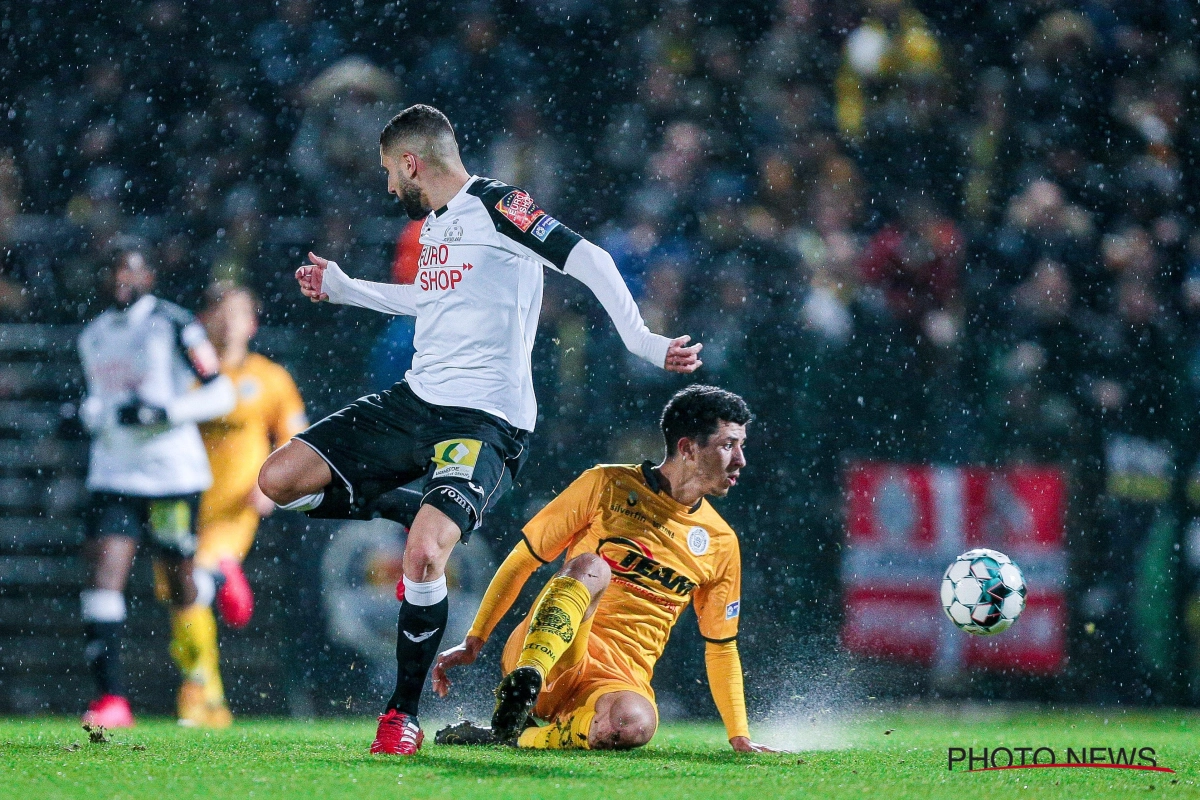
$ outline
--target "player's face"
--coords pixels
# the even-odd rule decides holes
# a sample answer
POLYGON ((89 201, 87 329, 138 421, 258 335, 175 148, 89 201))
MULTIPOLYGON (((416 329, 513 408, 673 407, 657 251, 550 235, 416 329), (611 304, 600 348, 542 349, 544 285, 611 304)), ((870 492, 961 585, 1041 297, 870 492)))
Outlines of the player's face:
POLYGON ((697 444, 693 449, 693 456, 688 460, 693 463, 698 481, 705 489, 704 494, 720 497, 724 497, 738 480, 741 470, 746 464, 744 449, 746 438, 746 425, 721 421, 717 430, 703 445, 697 444))
POLYGON ((203 321, 210 339, 217 348, 223 349, 230 344, 242 347, 246 346, 257 331, 257 316, 252 298, 242 292, 235 291, 227 293, 216 308, 206 314, 203 321))
POLYGON ((127 308, 152 290, 154 281, 154 274, 140 253, 129 253, 113 272, 112 283, 113 298, 119 308, 127 308))
POLYGON ((415 155, 406 152, 384 153, 381 149, 381 163, 388 176, 388 192, 399 199, 406 214, 410 219, 416 220, 423 219, 432 211, 432 205, 415 179, 417 162, 415 155))

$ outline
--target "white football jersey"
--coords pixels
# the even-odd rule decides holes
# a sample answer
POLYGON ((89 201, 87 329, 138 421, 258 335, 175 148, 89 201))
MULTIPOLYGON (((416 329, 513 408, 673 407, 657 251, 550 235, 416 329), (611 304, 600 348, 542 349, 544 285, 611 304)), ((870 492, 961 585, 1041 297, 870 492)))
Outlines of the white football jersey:
POLYGON ((525 191, 493 180, 473 176, 448 204, 427 216, 420 235, 422 250, 413 285, 383 284, 351 279, 332 262, 325 271, 321 290, 333 302, 415 317, 415 356, 405 378, 415 394, 430 404, 477 409, 494 415, 525 431, 534 429, 537 412, 531 369, 531 355, 540 314, 544 266, 574 276, 589 286, 610 315, 629 350, 662 368, 670 340, 649 332, 610 256, 540 209, 525 191))
POLYGON ((208 488, 212 481, 207 455, 195 422, 230 411, 236 401, 232 389, 215 385, 220 379, 218 357, 203 328, 187 310, 152 296, 145 296, 125 310, 108 309, 84 328, 78 340, 78 348, 88 391, 79 415, 92 434, 87 485, 88 489, 151 497, 158 497, 199 492, 208 488), (132 401, 166 410, 168 421, 157 425, 118 425, 118 409, 132 401), (196 391, 197 380, 221 391, 196 391))

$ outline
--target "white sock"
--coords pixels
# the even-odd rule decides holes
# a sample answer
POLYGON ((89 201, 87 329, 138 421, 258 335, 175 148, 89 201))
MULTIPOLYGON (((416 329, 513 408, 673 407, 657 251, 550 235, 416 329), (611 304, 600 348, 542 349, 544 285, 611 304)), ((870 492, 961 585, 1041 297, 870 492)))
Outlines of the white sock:
POLYGON ((81 614, 84 622, 123 622, 126 618, 126 602, 123 593, 119 591, 106 589, 86 589, 80 592, 81 614))
POLYGON ((324 491, 303 496, 287 504, 276 504, 276 507, 282 510, 303 512, 312 510, 318 507, 324 499, 324 491))
POLYGON ((446 577, 444 575, 435 580, 427 582, 420 582, 410 581, 405 575, 403 579, 404 591, 404 602, 417 606, 433 606, 448 596, 446 577))
POLYGON ((197 594, 194 604, 200 606, 207 606, 211 605, 215 597, 216 589, 215 579, 213 573, 201 567, 193 567, 193 580, 197 594))

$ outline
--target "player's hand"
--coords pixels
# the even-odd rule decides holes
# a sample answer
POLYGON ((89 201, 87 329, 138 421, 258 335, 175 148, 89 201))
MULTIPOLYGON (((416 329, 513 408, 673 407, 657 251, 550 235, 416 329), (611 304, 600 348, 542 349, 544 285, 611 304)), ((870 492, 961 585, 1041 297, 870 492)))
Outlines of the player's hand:
POLYGON ((736 752, 751 753, 778 753, 783 751, 752 742, 748 737, 735 737, 729 740, 732 747, 736 752))
POLYGON ((247 505, 254 509, 256 513, 261 519, 270 516, 274 511, 276 507, 275 503, 262 492, 256 482, 246 498, 247 505))
POLYGON ((435 692, 441 697, 446 697, 452 685, 447 675, 447 670, 456 667, 470 665, 475 661, 485 641, 477 637, 468 636, 461 644, 440 653, 435 662, 432 672, 432 685, 435 692))
POLYGON ((301 266, 296 272, 295 276, 300 286, 302 294, 314 302, 319 302, 323 300, 328 300, 328 295, 322 292, 323 284, 323 274, 330 261, 309 252, 308 257, 314 263, 301 266))
POLYGON ((687 334, 671 341, 666 357, 664 367, 668 372, 683 373, 692 373, 704 363, 699 359, 699 353, 703 346, 700 342, 689 347, 685 345, 692 339, 687 334))

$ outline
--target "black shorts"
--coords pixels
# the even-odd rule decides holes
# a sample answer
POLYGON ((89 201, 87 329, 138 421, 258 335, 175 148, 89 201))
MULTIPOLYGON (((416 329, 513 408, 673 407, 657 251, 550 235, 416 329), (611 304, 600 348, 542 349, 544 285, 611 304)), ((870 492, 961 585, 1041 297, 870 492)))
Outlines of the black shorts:
POLYGON ((417 397, 403 380, 387 390, 358 399, 345 408, 321 420, 294 437, 316 450, 350 492, 351 516, 368 507, 372 500, 395 488, 421 480, 421 504, 432 504, 458 524, 464 541, 480 526, 485 514, 508 489, 526 459, 529 433, 483 411, 431 404, 417 397))
POLYGON ((190 558, 195 554, 197 545, 196 526, 200 493, 155 498, 100 491, 89 492, 85 535, 91 539, 109 535, 126 536, 146 543, 164 555, 181 558, 190 558))

